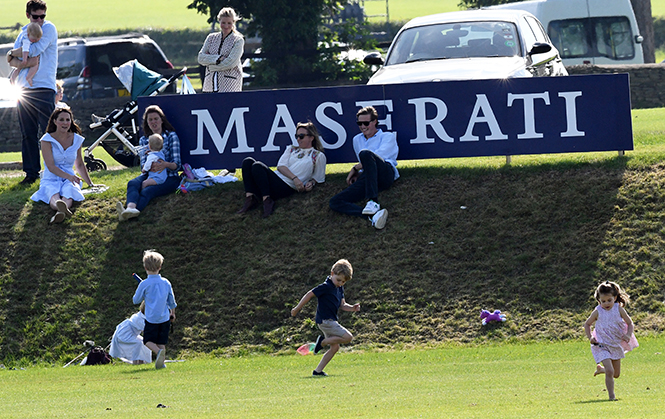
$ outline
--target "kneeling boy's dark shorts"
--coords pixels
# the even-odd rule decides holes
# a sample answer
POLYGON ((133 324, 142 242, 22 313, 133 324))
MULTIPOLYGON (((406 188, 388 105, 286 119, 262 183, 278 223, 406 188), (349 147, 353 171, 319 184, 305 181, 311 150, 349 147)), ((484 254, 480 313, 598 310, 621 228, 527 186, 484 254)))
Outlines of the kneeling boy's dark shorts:
POLYGON ((166 345, 168 342, 170 324, 170 320, 159 324, 155 324, 145 321, 144 334, 143 339, 144 343, 152 342, 158 345, 166 345))

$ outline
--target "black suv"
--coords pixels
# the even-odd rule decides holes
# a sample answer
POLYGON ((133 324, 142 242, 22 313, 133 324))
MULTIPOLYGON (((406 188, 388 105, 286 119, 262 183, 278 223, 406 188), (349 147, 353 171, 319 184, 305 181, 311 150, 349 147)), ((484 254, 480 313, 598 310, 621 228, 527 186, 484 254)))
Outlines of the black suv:
POLYGON ((121 65, 130 60, 136 59, 146 67, 167 77, 175 73, 174 68, 156 42, 146 35, 140 34, 128 34, 115 36, 82 38, 66 38, 58 41, 58 58, 57 79, 64 79, 64 88, 65 100, 117 97, 126 96, 130 94, 115 75, 112 69, 121 65))

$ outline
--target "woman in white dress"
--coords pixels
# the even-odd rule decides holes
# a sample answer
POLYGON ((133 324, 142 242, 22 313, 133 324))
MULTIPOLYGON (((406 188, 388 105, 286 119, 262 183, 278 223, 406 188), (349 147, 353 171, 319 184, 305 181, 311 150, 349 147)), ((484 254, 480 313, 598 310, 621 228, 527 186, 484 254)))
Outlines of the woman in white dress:
POLYGON ((242 90, 242 73, 241 58, 244 51, 244 37, 235 29, 235 23, 240 19, 233 8, 225 7, 220 10, 217 18, 220 25, 220 32, 208 35, 198 55, 198 61, 200 65, 205 66, 206 69, 202 87, 202 92, 236 92, 242 90))
POLYGON ((41 138, 41 149, 45 167, 42 173, 39 190, 31 196, 32 201, 48 203, 57 213, 51 218, 50 223, 60 223, 72 215, 71 208, 74 201, 83 201, 84 197, 81 191, 81 181, 84 180, 89 186, 93 186, 81 154, 81 149, 84 139, 81 135, 81 130, 75 122, 70 108, 58 108, 51 115, 46 129, 47 133, 41 138), (73 171, 74 166, 78 175, 73 171))
POLYGON ((117 326, 112 339, 109 353, 111 357, 120 359, 124 362, 135 364, 152 363, 152 351, 144 345, 142 334, 145 326, 145 314, 144 316, 145 305, 143 301, 140 307, 140 311, 132 315, 130 318, 123 321, 117 326))

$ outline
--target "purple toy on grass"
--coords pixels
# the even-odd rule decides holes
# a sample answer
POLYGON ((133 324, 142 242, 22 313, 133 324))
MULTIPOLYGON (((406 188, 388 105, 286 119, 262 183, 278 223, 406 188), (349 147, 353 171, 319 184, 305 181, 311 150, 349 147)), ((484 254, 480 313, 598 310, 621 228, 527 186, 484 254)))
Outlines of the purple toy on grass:
POLYGON ((483 326, 490 322, 502 322, 506 321, 506 317, 503 313, 502 315, 500 310, 496 310, 492 313, 486 310, 482 310, 480 318, 482 319, 482 324, 483 326))

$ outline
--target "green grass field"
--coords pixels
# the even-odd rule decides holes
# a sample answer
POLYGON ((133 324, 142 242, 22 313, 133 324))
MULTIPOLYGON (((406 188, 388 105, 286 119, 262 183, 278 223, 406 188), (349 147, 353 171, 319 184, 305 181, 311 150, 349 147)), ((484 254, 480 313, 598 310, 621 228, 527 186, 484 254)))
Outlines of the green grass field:
MULTIPOLYGON (((136 222, 119 224, 112 207, 136 169, 113 170, 93 174, 94 181, 110 185, 110 191, 88 198, 64 225, 48 227, 49 209, 27 200, 35 188, 17 188, 19 172, 0 175, 0 353, 7 368, 0 367, 0 418, 89 417, 340 417, 523 418, 582 418, 613 415, 629 418, 660 418, 665 407, 663 268, 665 237, 661 222, 665 217, 665 108, 632 111, 636 150, 619 159, 615 153, 515 156, 509 168, 502 157, 400 162, 404 179, 384 196, 393 210, 388 228, 378 234, 359 222, 330 214, 325 199, 340 190, 348 165, 331 165, 327 182, 311 194, 281 203, 271 219, 232 216, 242 202, 241 184, 221 185, 189 196, 173 195, 154 202, 136 222), (158 372, 148 366, 59 367, 80 351, 80 341, 91 337, 103 345, 117 323, 136 310, 129 302, 133 288, 129 273, 140 270, 140 251, 155 246, 168 258, 164 273, 174 281, 180 309, 170 353, 188 359, 158 372), (329 365, 327 379, 314 379, 309 375, 320 357, 294 355, 293 349, 316 335, 309 312, 298 319, 288 319, 288 310, 320 277, 333 259, 350 254, 357 273, 346 297, 362 304, 363 312, 342 317, 357 339, 329 365), (628 308, 636 323, 641 347, 628 355, 616 386, 619 403, 607 403, 602 377, 592 377, 593 363, 580 324, 592 308, 591 289, 600 279, 618 280, 634 297, 628 308), (482 328, 477 317, 479 308, 502 308, 510 318, 505 324, 482 328), (294 219, 311 228, 293 233, 294 219), (460 213, 459 205, 469 205, 467 213, 460 213), (238 238, 252 236, 251 244, 238 238)), ((87 19, 75 9, 54 3, 49 14, 61 30, 86 30, 123 25, 133 29, 154 21, 159 27, 205 27, 205 18, 185 9, 186 1, 159 3, 137 21, 122 0, 103 10, 107 3, 86 3, 86 10, 112 19, 87 19), (187 20, 172 25, 165 11, 187 20)), ((391 0, 391 20, 436 12, 417 5, 457 3, 391 0), (411 5, 402 16, 398 4, 411 5)), ((1 0, 0 27, 22 21, 24 2, 1 0)), ((655 13, 665 14, 665 0, 652 3, 655 13)), ((0 161, 19 160, 19 153, 0 154, 0 161)), ((115 164, 101 149, 95 155, 115 164)))
MULTIPOLYGON (((112 2, 99 0, 86 1, 83 11, 80 2, 70 1, 49 2, 48 19, 53 21, 60 31, 85 32, 126 28, 132 30, 149 27, 160 28, 186 28, 199 29, 208 27, 205 17, 186 7, 191 0, 165 0, 158 2, 149 2, 148 7, 141 3, 139 8, 132 0, 120 0, 112 2)), ((402 21, 424 15, 459 10, 458 0, 389 0, 388 7, 391 21, 402 21)), ((0 0, 0 27, 7 27, 25 23, 25 0, 0 0)), ((366 15, 380 15, 386 13, 386 0, 365 0, 366 15)), ((665 16, 665 0, 652 0, 652 16, 665 16)), ((372 21, 385 20, 385 16, 371 17, 372 21)))
POLYGON ((288 355, 284 356, 254 355, 230 358, 202 358, 167 364, 167 370, 157 371, 151 366, 109 365, 105 366, 31 367, 24 370, 0 369, 0 418, 90 417, 139 418, 167 417, 172 418, 314 418, 341 417, 386 418, 561 418, 615 417, 630 418, 661 418, 665 403, 665 364, 662 353, 665 337, 641 339, 640 347, 628 354, 622 363, 622 376, 616 380, 617 402, 608 402, 603 377, 593 377, 594 365, 587 343, 582 341, 503 345, 453 346, 425 349, 407 349, 382 352, 356 350, 351 352, 340 352, 328 366, 328 378, 312 378, 311 372, 321 356, 288 355))
MULTIPOLYGON (((129 0, 108 1, 100 0, 90 0, 83 3, 76 1, 48 1, 47 19, 53 21, 60 32, 77 31, 85 32, 110 30, 124 28, 131 30, 150 27, 161 28, 188 28, 197 29, 209 27, 204 16, 199 14, 195 10, 185 8, 191 2, 187 0, 165 0, 145 2, 137 2, 129 0)), ((18 23, 25 24, 25 0, 0 0, 0 27, 9 27, 18 23)))

